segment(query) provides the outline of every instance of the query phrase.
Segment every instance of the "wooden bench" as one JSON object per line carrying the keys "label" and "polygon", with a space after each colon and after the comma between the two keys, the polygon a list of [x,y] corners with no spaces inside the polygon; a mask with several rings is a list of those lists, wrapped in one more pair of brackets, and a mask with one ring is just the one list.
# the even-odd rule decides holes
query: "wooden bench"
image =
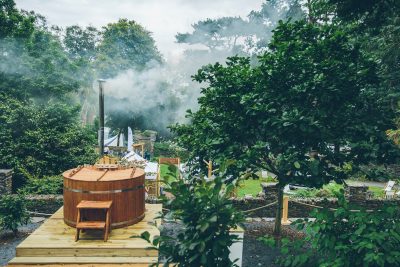
{"label": "wooden bench", "polygon": [[[75,241],[79,240],[80,231],[83,230],[100,229],[104,229],[104,242],[108,241],[108,235],[111,229],[110,226],[111,224],[110,219],[110,215],[111,211],[112,201],[90,201],[82,200],[77,206],[78,213],[77,215],[76,232]],[[105,221],[82,221],[81,210],[105,210],[106,214]]]}

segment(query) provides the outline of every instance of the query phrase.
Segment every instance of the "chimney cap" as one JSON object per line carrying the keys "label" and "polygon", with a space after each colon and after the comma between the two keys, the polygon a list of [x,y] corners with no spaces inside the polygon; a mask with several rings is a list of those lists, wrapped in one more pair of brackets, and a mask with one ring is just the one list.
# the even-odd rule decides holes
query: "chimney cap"
{"label": "chimney cap", "polygon": [[98,79],[98,82],[102,83],[100,82],[106,82],[106,80],[104,79]]}

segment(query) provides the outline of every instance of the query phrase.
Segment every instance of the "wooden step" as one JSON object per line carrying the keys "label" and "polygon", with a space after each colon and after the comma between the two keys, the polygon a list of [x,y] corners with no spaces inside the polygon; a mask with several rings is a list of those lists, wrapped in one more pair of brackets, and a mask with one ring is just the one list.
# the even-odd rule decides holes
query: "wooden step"
{"label": "wooden step", "polygon": [[112,205],[112,201],[90,201],[82,200],[77,206],[78,209],[109,209]]}
{"label": "wooden step", "polygon": [[81,229],[104,229],[106,224],[104,221],[86,221],[82,222],[79,222],[76,227],[76,228]]}
{"label": "wooden step", "polygon": [[12,265],[25,265],[30,264],[28,265],[42,264],[40,265],[47,264],[96,264],[96,266],[99,264],[145,264],[142,266],[148,266],[149,264],[156,263],[158,259],[157,257],[17,257],[13,259],[7,264]]}
{"label": "wooden step", "polygon": [[[162,210],[161,204],[146,204],[146,216],[142,222],[126,227],[112,230],[108,242],[98,239],[102,235],[102,231],[86,231],[82,234],[82,238],[77,242],[73,241],[76,229],[65,225],[63,221],[63,208],[59,209],[54,215],[47,220],[33,233],[17,246],[15,262],[21,261],[20,265],[24,265],[22,261],[26,261],[25,267],[28,265],[34,265],[33,260],[37,260],[37,264],[52,266],[58,266],[50,262],[63,260],[67,262],[71,261],[71,264],[67,263],[59,265],[84,267],[85,266],[96,267],[102,265],[104,266],[119,265],[111,263],[111,258],[117,263],[119,259],[128,261],[128,258],[135,260],[143,258],[147,260],[152,258],[157,259],[158,255],[158,251],[150,246],[148,242],[139,237],[144,231],[150,232],[152,237],[158,236],[160,233],[156,226],[159,223],[154,223],[156,215]],[[97,263],[83,263],[79,266],[74,261],[80,259],[84,262],[86,257],[90,259],[85,260],[89,262],[97,258],[102,260]],[[133,264],[126,263],[126,266],[138,266]],[[122,267],[125,263],[120,263]]]}
{"label": "wooden step", "polygon": [[77,247],[77,248],[64,247],[62,248],[17,248],[16,255],[18,257],[81,257],[79,256],[86,257],[153,257],[158,256],[158,251],[154,249],[150,248],[124,248],[119,247],[101,248],[103,247],[81,248]]}

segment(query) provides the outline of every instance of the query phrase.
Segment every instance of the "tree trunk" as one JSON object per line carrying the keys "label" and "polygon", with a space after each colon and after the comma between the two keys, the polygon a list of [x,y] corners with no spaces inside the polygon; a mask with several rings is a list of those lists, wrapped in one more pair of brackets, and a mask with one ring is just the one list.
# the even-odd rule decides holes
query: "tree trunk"
{"label": "tree trunk", "polygon": [[278,197],[277,201],[278,201],[277,205],[275,221],[274,230],[274,232],[273,232],[276,242],[277,245],[280,245],[281,233],[281,229],[282,223],[281,225],[283,206],[283,187],[279,185],[278,186]]}

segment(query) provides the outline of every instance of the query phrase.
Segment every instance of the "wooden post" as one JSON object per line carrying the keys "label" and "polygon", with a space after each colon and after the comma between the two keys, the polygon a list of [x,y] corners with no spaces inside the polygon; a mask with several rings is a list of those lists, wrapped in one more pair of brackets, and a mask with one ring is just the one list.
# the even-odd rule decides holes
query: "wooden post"
{"label": "wooden post", "polygon": [[291,223],[288,219],[288,202],[289,198],[288,196],[284,196],[283,199],[283,205],[282,209],[283,209],[282,213],[282,217],[281,224],[284,225],[290,225]]}
{"label": "wooden post", "polygon": [[208,177],[211,178],[212,174],[212,163],[211,159],[208,163]]}
{"label": "wooden post", "polygon": [[208,178],[211,178],[212,174],[212,162],[210,159],[208,162],[204,160],[202,161],[207,165],[208,171]]}
{"label": "wooden post", "polygon": [[132,147],[135,153],[137,152],[137,149],[141,149],[140,153],[141,153],[142,158],[144,158],[144,145],[146,144],[142,143],[138,143],[136,144],[132,144]]}

